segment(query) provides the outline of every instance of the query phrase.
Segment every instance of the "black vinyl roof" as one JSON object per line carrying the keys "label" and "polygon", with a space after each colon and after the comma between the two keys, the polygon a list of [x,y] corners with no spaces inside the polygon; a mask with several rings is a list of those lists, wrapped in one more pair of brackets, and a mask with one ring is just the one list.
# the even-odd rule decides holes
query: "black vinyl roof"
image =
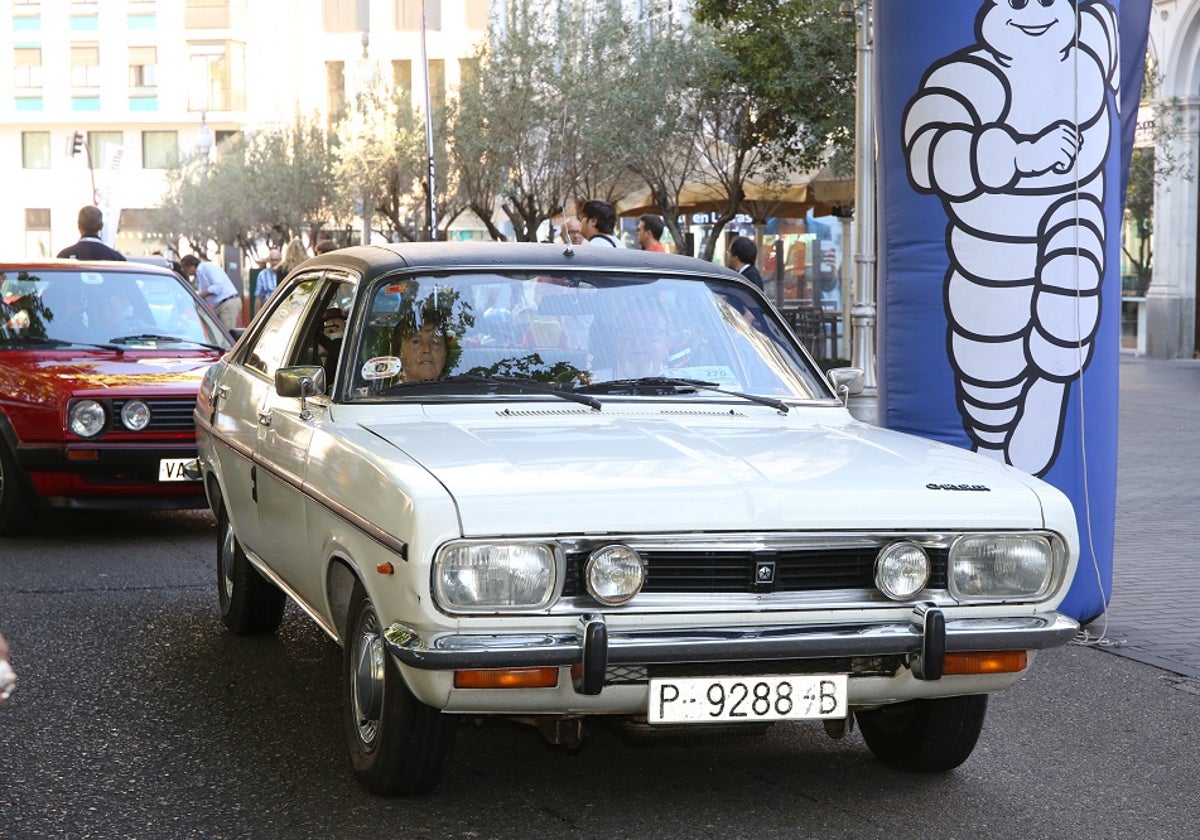
{"label": "black vinyl roof", "polygon": [[400,269],[424,269],[433,271],[451,269],[506,269],[565,270],[580,269],[656,271],[664,273],[717,275],[727,278],[744,279],[739,273],[703,260],[678,255],[586,244],[575,246],[553,243],[445,242],[423,242],[346,247],[308,260],[301,264],[305,268],[345,266],[370,277]]}

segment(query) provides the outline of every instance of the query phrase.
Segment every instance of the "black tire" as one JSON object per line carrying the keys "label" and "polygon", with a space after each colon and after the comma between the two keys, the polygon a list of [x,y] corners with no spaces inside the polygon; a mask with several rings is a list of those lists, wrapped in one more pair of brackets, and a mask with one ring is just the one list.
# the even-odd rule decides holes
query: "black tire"
{"label": "black tire", "polygon": [[435,788],[441,779],[457,727],[457,719],[417,700],[408,688],[384,644],[378,615],[361,584],[356,582],[350,603],[343,657],[344,720],[352,768],[359,782],[372,793],[384,795],[403,795],[427,793]]}
{"label": "black tire", "polygon": [[0,438],[0,536],[17,536],[29,533],[35,527],[37,510],[25,485],[25,478],[20,472],[15,458],[4,441]]}
{"label": "black tire", "polygon": [[857,713],[856,717],[864,739],[873,753],[884,762],[904,770],[924,772],[941,772],[956,768],[970,756],[977,742],[986,715],[987,695],[969,695],[956,697],[911,701]]}
{"label": "black tire", "polygon": [[222,620],[229,630],[238,635],[264,635],[274,633],[281,624],[287,596],[272,582],[261,575],[246,556],[238,541],[225,507],[221,504],[218,515],[217,552],[217,581],[220,611]]}

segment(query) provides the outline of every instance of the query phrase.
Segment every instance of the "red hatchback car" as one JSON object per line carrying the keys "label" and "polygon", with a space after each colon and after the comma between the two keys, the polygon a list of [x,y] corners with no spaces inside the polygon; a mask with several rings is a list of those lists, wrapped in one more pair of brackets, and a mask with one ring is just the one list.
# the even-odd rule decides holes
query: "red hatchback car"
{"label": "red hatchback car", "polygon": [[137,263],[52,260],[34,263],[0,263],[0,536],[30,531],[40,508],[145,509],[202,508],[206,503],[202,485],[186,475],[184,467],[196,456],[193,410],[199,383],[207,367],[231,347],[233,339],[182,277],[168,270]]}

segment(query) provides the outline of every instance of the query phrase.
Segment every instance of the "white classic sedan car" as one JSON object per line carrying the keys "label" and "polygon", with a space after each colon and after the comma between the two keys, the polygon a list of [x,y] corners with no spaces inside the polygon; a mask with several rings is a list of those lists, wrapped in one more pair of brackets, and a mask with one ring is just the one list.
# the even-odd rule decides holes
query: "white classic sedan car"
{"label": "white classic sedan car", "polygon": [[390,794],[428,791],[439,781],[458,720],[495,714],[531,721],[553,742],[578,740],[588,718],[602,716],[644,730],[810,720],[841,736],[856,721],[870,750],[889,764],[918,771],[946,771],[968,758],[983,725],[987,695],[1020,680],[1038,650],[1070,641],[1078,625],[1056,611],[1077,565],[1078,542],[1073,508],[1063,494],[1031,476],[953,447],[857,422],[842,404],[856,371],[820,372],[760,292],[731,271],[679,256],[559,245],[423,244],[343,249],[309,261],[287,279],[233,350],[207,372],[198,400],[199,466],[219,525],[217,575],[221,615],[234,634],[275,632],[289,597],[344,648],[344,717],[353,770],[368,790]]}

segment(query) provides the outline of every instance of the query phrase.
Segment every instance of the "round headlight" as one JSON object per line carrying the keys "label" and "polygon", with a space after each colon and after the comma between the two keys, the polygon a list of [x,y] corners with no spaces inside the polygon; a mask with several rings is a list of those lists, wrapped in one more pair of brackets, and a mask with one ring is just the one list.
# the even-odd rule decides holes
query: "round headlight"
{"label": "round headlight", "polygon": [[902,541],[890,544],[883,549],[877,557],[875,565],[875,584],[886,596],[894,600],[909,600],[926,586],[930,573],[930,562],[928,556],[922,547],[912,542]]}
{"label": "round headlight", "polygon": [[141,431],[147,427],[151,418],[151,413],[147,404],[140,400],[132,400],[125,403],[121,410],[121,420],[125,427],[132,431]]}
{"label": "round headlight", "polygon": [[623,545],[609,545],[594,551],[587,561],[585,572],[587,590],[595,600],[608,605],[616,605],[624,603],[640,592],[645,580],[644,564],[635,550]]}
{"label": "round headlight", "polygon": [[98,434],[104,429],[106,422],[106,414],[103,405],[95,400],[82,400],[72,405],[69,412],[68,423],[70,430],[80,437],[89,438]]}

